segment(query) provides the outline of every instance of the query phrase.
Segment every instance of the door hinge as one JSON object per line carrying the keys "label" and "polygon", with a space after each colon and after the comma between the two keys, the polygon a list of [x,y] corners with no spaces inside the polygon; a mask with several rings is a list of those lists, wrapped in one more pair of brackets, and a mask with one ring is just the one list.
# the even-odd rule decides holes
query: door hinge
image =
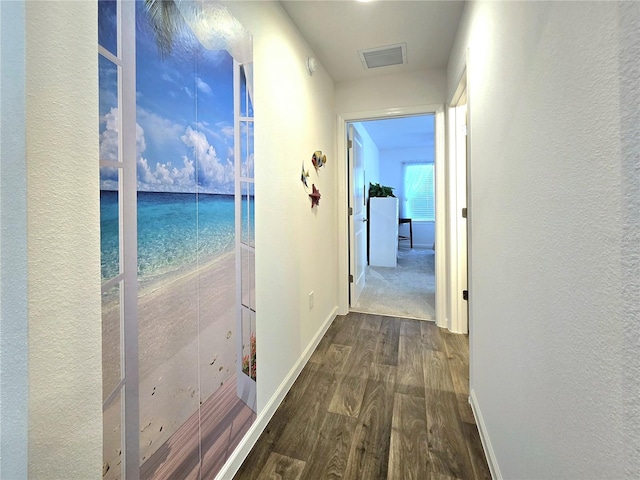
{"label": "door hinge", "polygon": [[353,275],[350,274],[349,277],[349,283],[353,283],[354,282],[354,278]]}
{"label": "door hinge", "polygon": [[353,208],[351,207],[348,208],[348,213],[349,215],[353,215]]}
{"label": "door hinge", "polygon": [[348,141],[348,148],[353,148],[353,142],[350,138]]}
{"label": "door hinge", "polygon": [[462,296],[463,300],[468,301],[468,290],[463,290],[462,292]]}
{"label": "door hinge", "polygon": [[465,208],[462,208],[462,213],[461,211],[462,217],[466,219],[468,214],[467,207],[463,207]]}

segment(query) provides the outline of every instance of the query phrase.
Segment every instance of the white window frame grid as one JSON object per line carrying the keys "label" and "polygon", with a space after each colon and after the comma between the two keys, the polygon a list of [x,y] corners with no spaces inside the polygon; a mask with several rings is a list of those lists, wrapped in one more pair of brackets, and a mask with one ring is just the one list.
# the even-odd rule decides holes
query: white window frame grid
{"label": "white window frame grid", "polygon": [[[244,103],[246,111],[241,113],[241,93],[242,64],[234,59],[234,147],[235,169],[235,198],[236,272],[236,295],[237,299],[236,320],[237,349],[238,359],[236,370],[237,386],[237,396],[256,412],[256,382],[243,372],[244,344],[245,340],[249,340],[248,350],[250,359],[249,369],[251,370],[251,336],[255,334],[256,311],[255,300],[255,227],[252,217],[251,207],[255,208],[254,167],[242,169],[243,162],[249,167],[249,157],[254,149],[249,147],[254,143],[248,127],[254,125],[254,116],[249,116],[250,88],[248,84],[250,80],[245,73]],[[243,241],[243,218],[242,205],[246,201],[245,224],[248,228],[246,241]],[[245,140],[244,150],[247,158],[242,157],[243,152],[242,144]],[[253,203],[248,193],[249,189],[253,195]],[[247,129],[247,134],[243,136],[243,127]],[[252,114],[256,110],[252,102]],[[245,266],[244,258],[248,259]]]}
{"label": "white window frame grid", "polygon": [[119,249],[120,266],[118,275],[104,282],[101,288],[103,294],[119,284],[120,306],[120,340],[121,380],[103,402],[103,414],[116,399],[120,397],[121,441],[122,456],[121,473],[123,479],[138,480],[140,475],[139,454],[139,388],[138,369],[137,270],[137,202],[136,149],[136,64],[135,37],[135,2],[118,0],[116,9],[117,27],[117,56],[99,44],[97,52],[118,67],[118,104],[119,140],[117,161],[99,160],[99,166],[118,168]]}

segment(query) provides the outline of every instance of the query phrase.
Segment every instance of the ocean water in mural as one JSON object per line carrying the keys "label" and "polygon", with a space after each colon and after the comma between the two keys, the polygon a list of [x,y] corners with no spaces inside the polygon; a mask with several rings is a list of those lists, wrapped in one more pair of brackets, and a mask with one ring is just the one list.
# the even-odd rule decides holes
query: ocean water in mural
{"label": "ocean water in mural", "polygon": [[[147,283],[166,275],[193,268],[233,249],[235,236],[234,199],[233,195],[198,194],[155,192],[139,192],[137,201],[138,209],[138,276],[140,282]],[[116,191],[101,191],[101,229],[102,276],[105,280],[118,274],[118,200]]]}

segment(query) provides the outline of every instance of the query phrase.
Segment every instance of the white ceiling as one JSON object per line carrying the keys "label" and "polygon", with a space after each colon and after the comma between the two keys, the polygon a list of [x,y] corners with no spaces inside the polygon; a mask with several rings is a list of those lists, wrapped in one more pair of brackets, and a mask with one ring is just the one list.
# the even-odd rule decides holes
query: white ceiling
{"label": "white ceiling", "polygon": [[[463,1],[450,0],[442,1],[420,0],[375,0],[365,3],[352,0],[281,0],[282,6],[310,45],[319,61],[336,83],[397,73],[438,68],[446,68],[464,5]],[[380,150],[407,148],[433,148],[433,132],[428,132],[419,116],[400,119],[391,119],[365,123],[365,127]],[[361,63],[358,51],[406,42],[407,64],[383,67],[366,70]]]}
{"label": "white ceiling", "polygon": [[[396,0],[361,2],[351,0],[325,1],[281,0],[282,6],[310,45],[318,59],[335,82],[373,77],[393,73],[446,67],[455,37],[464,2],[451,0],[445,1],[416,0],[412,1]],[[358,55],[359,50],[393,45],[407,43],[407,64],[365,70]]]}

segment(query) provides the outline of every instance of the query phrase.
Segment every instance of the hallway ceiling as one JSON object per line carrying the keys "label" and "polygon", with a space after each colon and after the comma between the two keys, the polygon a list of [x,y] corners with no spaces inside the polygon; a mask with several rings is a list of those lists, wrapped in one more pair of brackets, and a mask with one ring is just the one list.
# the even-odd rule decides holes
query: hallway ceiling
{"label": "hallway ceiling", "polygon": [[[433,68],[446,68],[464,5],[463,1],[434,1],[416,0],[412,1],[396,0],[361,2],[351,0],[324,1],[281,0],[282,6],[310,45],[318,59],[335,82],[375,77],[400,72],[408,72]],[[407,64],[364,69],[359,54],[361,50],[394,45],[406,43]]]}

